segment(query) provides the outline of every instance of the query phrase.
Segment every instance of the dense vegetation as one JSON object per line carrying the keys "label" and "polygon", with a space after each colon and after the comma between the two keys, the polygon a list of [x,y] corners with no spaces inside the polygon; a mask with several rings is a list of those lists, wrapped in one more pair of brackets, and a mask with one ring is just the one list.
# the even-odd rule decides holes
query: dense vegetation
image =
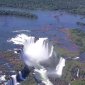
{"label": "dense vegetation", "polygon": [[[57,82],[57,85],[68,85],[68,82],[72,83],[72,85],[84,85],[85,84],[84,80],[85,78],[84,74],[85,76],[85,63],[75,60],[67,60],[66,63],[66,65],[63,71],[63,74],[61,78],[57,78],[53,76],[52,77],[51,79],[50,77],[51,81],[55,84],[53,85],[56,85]],[[16,72],[24,68],[22,67],[24,66],[22,61],[20,60],[18,55],[17,55],[12,52],[2,52],[1,51],[0,56],[4,56],[2,58],[6,59],[9,63],[13,65],[13,66],[16,71]],[[31,73],[30,76],[24,81],[23,81],[21,85],[36,85],[36,83]],[[0,64],[0,68],[3,72],[7,73],[7,71],[3,65],[3,69],[1,65]],[[81,70],[79,72],[79,77],[76,76],[77,72],[76,74],[77,70],[77,69]],[[52,61],[51,65],[53,63]]]}
{"label": "dense vegetation", "polygon": [[[68,60],[66,63],[66,64],[63,77],[64,78],[65,78],[67,82],[68,80],[71,84],[72,85],[85,85],[85,80],[84,82],[85,78],[85,62],[81,62],[80,60],[76,61],[77,60]],[[79,47],[80,55],[83,53],[85,53],[85,31],[78,29],[72,29],[70,30],[71,34],[71,38],[72,42],[73,42]],[[78,70],[79,68],[79,76],[76,76],[77,73],[76,73]],[[84,55],[83,56],[84,58]]]}
{"label": "dense vegetation", "polygon": [[[85,80],[85,75],[84,77],[85,73],[85,63],[79,62],[81,61],[73,60],[68,60],[66,63],[66,65],[64,69],[63,76],[64,79],[69,82],[73,84],[71,85],[77,85],[79,83],[79,85],[82,85],[82,81]],[[77,72],[79,68],[79,76],[77,76]],[[79,80],[79,82],[76,82],[77,81]],[[85,82],[83,82],[84,84],[83,85],[85,84]]]}
{"label": "dense vegetation", "polygon": [[[58,47],[57,44],[55,47],[57,48],[54,50],[58,50],[56,52],[60,53],[58,54],[67,58],[68,58],[66,62],[66,65],[64,69],[62,79],[64,79],[66,81],[71,83],[71,85],[85,85],[85,80],[84,82],[85,78],[85,62],[81,62],[81,58],[80,60],[74,60],[72,59],[73,57],[81,55],[83,53],[85,53],[85,31],[78,29],[70,29],[69,32],[71,40],[71,42],[75,43],[79,48],[79,52],[78,53],[72,52],[71,52],[68,50],[63,49]],[[77,72],[79,68],[79,76],[77,76]]]}
{"label": "dense vegetation", "polygon": [[73,81],[72,84],[73,85],[85,85],[85,81],[83,80],[75,80],[77,81]]}
{"label": "dense vegetation", "polygon": [[18,10],[14,10],[6,9],[8,10],[2,9],[0,9],[0,15],[10,15],[19,16],[26,17],[32,19],[37,19],[37,16],[36,15],[26,11],[22,12],[24,11],[20,11],[17,9]]}
{"label": "dense vegetation", "polygon": [[73,42],[77,44],[75,45],[78,45],[80,49],[80,53],[81,53],[85,52],[85,31],[78,29],[74,29],[72,30],[71,31],[71,37]]}
{"label": "dense vegetation", "polygon": [[81,14],[85,14],[85,0],[0,0],[0,6],[2,7],[6,6],[4,7],[13,7],[20,8],[35,9],[46,9],[55,10],[59,9],[62,10],[66,10],[70,12]]}

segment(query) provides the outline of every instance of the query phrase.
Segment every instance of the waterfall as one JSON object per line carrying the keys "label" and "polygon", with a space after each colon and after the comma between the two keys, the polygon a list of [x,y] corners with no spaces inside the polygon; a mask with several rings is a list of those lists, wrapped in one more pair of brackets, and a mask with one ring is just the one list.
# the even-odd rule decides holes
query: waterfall
{"label": "waterfall", "polygon": [[[46,71],[46,68],[39,63],[45,61],[49,59],[53,56],[54,49],[53,45],[49,42],[48,38],[39,38],[37,39],[33,36],[28,36],[24,34],[20,34],[18,35],[14,38],[10,39],[9,42],[13,42],[15,44],[23,45],[23,49],[21,55],[21,57],[25,64],[29,66],[27,67],[32,66],[36,69],[34,69],[34,73],[38,73],[40,74],[42,78],[42,82],[43,82],[47,85],[53,85],[51,81],[49,79],[47,75],[49,73],[47,69]],[[56,69],[56,73],[53,69],[53,73],[55,73],[52,75],[55,75],[59,77],[63,76],[62,75],[63,68],[65,65],[65,59],[61,57],[58,64],[55,69]],[[53,60],[52,62],[54,62]]]}

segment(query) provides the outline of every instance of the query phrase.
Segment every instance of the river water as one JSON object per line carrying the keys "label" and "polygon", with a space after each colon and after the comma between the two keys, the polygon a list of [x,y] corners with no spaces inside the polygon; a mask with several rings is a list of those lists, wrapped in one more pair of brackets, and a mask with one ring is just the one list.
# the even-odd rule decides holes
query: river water
{"label": "river water", "polygon": [[[38,10],[36,11],[29,11],[32,12],[34,15],[35,13],[38,17],[38,19],[30,19],[26,17],[13,16],[7,15],[8,16],[4,15],[0,15],[0,48],[1,52],[3,50],[8,50],[16,48],[16,46],[11,43],[7,42],[7,40],[11,39],[11,38],[16,36],[17,34],[21,34],[23,33],[28,35],[32,35],[38,37],[48,37],[50,39],[55,41],[56,42],[60,43],[62,47],[67,48],[71,51],[77,51],[78,49],[76,45],[70,41],[69,37],[65,33],[64,31],[67,31],[63,29],[73,29],[78,28],[84,30],[85,28],[84,26],[80,26],[76,23],[78,22],[82,22],[85,23],[85,19],[84,17],[79,15],[75,15],[68,13],[60,11],[44,11]],[[4,59],[1,58],[0,61],[1,66],[3,64],[8,71],[13,71],[12,65],[8,64],[10,63]]]}
{"label": "river water", "polygon": [[31,19],[24,17],[15,16],[3,15],[0,16],[0,50],[5,50],[10,49],[15,47],[10,43],[7,42],[7,40],[17,35],[18,34],[24,33],[27,34],[33,35],[39,37],[49,37],[51,39],[55,39],[53,38],[57,39],[66,46],[70,48],[72,43],[69,42],[69,40],[67,40],[65,36],[66,36],[62,31],[61,33],[60,29],[72,29],[77,28],[84,29],[85,27],[83,26],[84,27],[77,25],[77,22],[85,22],[85,18],[83,16],[75,15],[68,13],[60,11],[45,11],[38,10],[34,11],[29,11],[37,15],[38,17],[38,19]]}

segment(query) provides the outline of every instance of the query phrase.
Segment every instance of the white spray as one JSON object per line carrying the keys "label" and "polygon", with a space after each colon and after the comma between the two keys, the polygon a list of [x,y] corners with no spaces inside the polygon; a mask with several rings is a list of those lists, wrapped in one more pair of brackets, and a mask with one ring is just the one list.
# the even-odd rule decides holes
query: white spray
{"label": "white spray", "polygon": [[47,71],[44,67],[40,65],[40,62],[44,61],[48,59],[52,56],[53,50],[53,46],[48,42],[48,38],[39,38],[39,39],[35,41],[35,37],[30,36],[28,37],[29,36],[22,34],[17,35],[14,39],[13,37],[10,41],[9,39],[9,42],[13,42],[14,44],[18,44],[23,45],[22,58],[22,59],[25,63],[26,65],[30,66],[34,66],[35,68],[34,72],[36,73],[37,71],[41,76],[43,84],[44,82],[45,84],[46,85],[53,85],[50,81],[47,76]]}
{"label": "white spray", "polygon": [[[44,67],[40,65],[40,62],[44,61],[50,58],[51,56],[52,58],[53,50],[53,46],[49,43],[48,38],[40,38],[35,41],[35,37],[24,35],[26,34],[21,34],[17,35],[14,39],[13,37],[10,41],[9,39],[9,42],[13,42],[14,44],[18,44],[23,45],[22,59],[25,63],[26,65],[30,66],[34,66],[35,68],[35,73],[38,72],[42,77],[42,81],[43,83],[44,81],[45,85],[53,85],[50,81],[47,76],[47,71]],[[60,75],[61,77],[63,68],[65,65],[65,59],[64,58],[60,58],[59,64],[56,66],[56,73],[59,77]]]}
{"label": "white spray", "polygon": [[22,56],[25,61],[27,65],[31,65],[32,64],[33,66],[33,62],[35,66],[35,63],[38,64],[42,61],[49,59],[52,55],[53,51],[53,46],[48,46],[48,39],[46,38],[39,38],[39,39],[35,41],[35,38],[33,37],[29,37],[29,39],[25,42],[23,50],[23,54],[22,52],[23,56]]}
{"label": "white spray", "polygon": [[47,85],[53,85],[49,80],[47,76],[47,71],[44,67],[40,65],[40,61],[41,62],[48,59],[52,56],[53,50],[53,46],[48,45],[48,39],[46,38],[39,38],[39,39],[35,41],[35,38],[33,37],[29,37],[29,39],[25,42],[23,50],[23,54],[22,52],[23,56],[22,57],[26,65],[30,66],[30,65],[35,67],[35,72],[38,72],[41,76],[43,84],[44,83]]}

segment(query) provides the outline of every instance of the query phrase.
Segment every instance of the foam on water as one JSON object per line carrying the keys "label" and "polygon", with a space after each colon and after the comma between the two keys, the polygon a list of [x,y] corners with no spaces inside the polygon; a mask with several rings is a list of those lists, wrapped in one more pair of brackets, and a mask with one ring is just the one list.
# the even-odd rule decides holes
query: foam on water
{"label": "foam on water", "polygon": [[74,60],[77,60],[81,57],[73,57],[75,58],[71,58]]}
{"label": "foam on water", "polygon": [[41,77],[42,75],[42,82],[46,85],[53,85],[52,82],[51,83],[47,75],[47,71],[44,67],[43,69],[36,69],[34,70],[35,74],[37,71],[40,75]]}
{"label": "foam on water", "polygon": [[13,42],[13,44],[24,45],[24,44],[26,41],[26,39],[27,41],[29,37],[25,34],[18,34],[16,37],[12,38],[9,40],[6,41],[9,42]]}
{"label": "foam on water", "polygon": [[17,33],[26,32],[30,32],[30,30],[16,30],[14,31],[13,32],[13,33]]}

